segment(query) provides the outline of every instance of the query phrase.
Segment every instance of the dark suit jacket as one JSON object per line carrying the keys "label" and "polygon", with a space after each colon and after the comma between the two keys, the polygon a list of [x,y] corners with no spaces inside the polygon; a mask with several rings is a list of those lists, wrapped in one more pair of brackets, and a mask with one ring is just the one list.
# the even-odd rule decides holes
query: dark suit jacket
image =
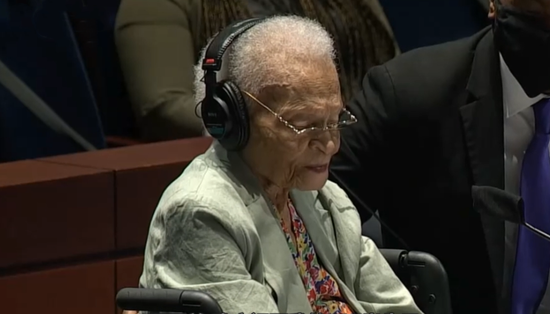
{"label": "dark suit jacket", "polygon": [[[342,143],[340,152],[333,160],[331,176],[348,194],[361,213],[363,221],[369,218],[371,210],[379,210],[381,217],[412,249],[432,253],[442,261],[449,275],[454,313],[495,313],[507,294],[502,282],[504,251],[504,224],[479,215],[472,207],[471,186],[475,184],[504,188],[503,110],[498,52],[494,49],[492,32],[487,28],[470,38],[411,51],[369,71],[363,82],[363,90],[348,106],[360,122],[342,131]],[[385,247],[400,248],[404,245],[384,231]]]}

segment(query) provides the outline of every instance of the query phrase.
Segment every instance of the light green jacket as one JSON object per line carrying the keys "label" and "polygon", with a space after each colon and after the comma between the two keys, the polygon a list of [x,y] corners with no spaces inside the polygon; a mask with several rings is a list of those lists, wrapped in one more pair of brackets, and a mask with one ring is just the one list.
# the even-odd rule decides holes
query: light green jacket
{"label": "light green jacket", "polygon": [[[186,289],[205,291],[215,298],[226,313],[312,313],[302,281],[290,253],[286,239],[273,210],[252,173],[237,154],[228,152],[215,142],[206,153],[196,158],[165,191],[153,217],[147,241],[143,273],[140,280],[141,287]],[[321,191],[291,191],[291,197],[298,213],[303,220],[315,247],[319,261],[336,280],[345,298],[356,313],[421,313],[410,294],[394,273],[372,241],[361,235],[361,225],[358,213],[346,194],[334,183],[328,181]]]}

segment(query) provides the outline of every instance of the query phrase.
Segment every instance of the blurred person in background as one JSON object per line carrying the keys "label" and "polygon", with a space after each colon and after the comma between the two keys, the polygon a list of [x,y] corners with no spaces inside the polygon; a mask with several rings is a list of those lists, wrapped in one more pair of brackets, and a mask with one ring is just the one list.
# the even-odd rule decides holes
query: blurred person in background
{"label": "blurred person in background", "polygon": [[[356,209],[343,191],[327,179],[331,157],[339,150],[339,131],[357,121],[344,107],[335,60],[335,53],[331,37],[318,22],[301,17],[287,16],[268,18],[251,27],[236,39],[227,51],[223,63],[227,71],[217,73],[218,81],[205,84],[201,58],[195,72],[196,98],[211,111],[203,112],[204,118],[217,107],[213,94],[229,103],[230,98],[240,103],[227,105],[232,108],[247,111],[245,120],[235,118],[227,135],[215,141],[205,154],[197,157],[163,193],[151,223],[144,258],[144,267],[140,282],[141,287],[205,291],[218,301],[224,313],[421,313],[408,290],[394,273],[372,240],[361,235],[360,219]],[[249,133],[249,138],[238,146],[232,146],[233,138],[239,138],[237,130]]]}
{"label": "blurred person in background", "polygon": [[[454,313],[550,314],[550,294],[547,286],[550,268],[550,243],[522,227],[480,215],[473,206],[472,185],[491,186],[522,197],[529,222],[541,230],[550,230],[550,31],[550,0],[487,0],[490,6],[489,15],[493,25],[468,38],[404,53],[383,66],[375,67],[364,77],[363,90],[348,106],[359,122],[342,131],[341,151],[333,158],[331,178],[345,190],[366,221],[374,210],[378,210],[381,217],[412,250],[429,252],[441,260],[449,276]],[[389,234],[384,234],[384,246],[399,247],[403,241]]]}
{"label": "blurred person in background", "polygon": [[362,77],[370,67],[384,63],[394,57],[398,52],[397,45],[378,0],[330,0],[326,1],[310,0],[143,0],[122,0],[117,17],[115,36],[117,47],[129,94],[140,129],[142,138],[149,141],[156,141],[199,136],[203,133],[202,123],[195,113],[196,105],[193,86],[193,66],[198,60],[200,49],[206,45],[207,40],[231,22],[251,17],[293,14],[317,19],[335,39],[339,75],[344,99],[348,100],[360,87]]}

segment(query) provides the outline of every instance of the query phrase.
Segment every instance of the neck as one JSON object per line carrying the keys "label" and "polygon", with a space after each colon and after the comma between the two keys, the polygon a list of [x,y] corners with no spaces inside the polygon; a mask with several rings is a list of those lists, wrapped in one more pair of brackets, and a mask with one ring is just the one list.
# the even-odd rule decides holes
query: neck
{"label": "neck", "polygon": [[241,156],[252,172],[258,179],[264,192],[275,207],[277,211],[281,213],[285,210],[289,196],[290,188],[282,188],[280,184],[276,184],[272,179],[262,173],[262,171],[256,171],[260,166],[256,163],[254,158],[251,158],[249,150],[246,149],[241,152]]}
{"label": "neck", "polygon": [[285,210],[289,196],[289,189],[281,188],[270,182],[266,180],[262,180],[262,186],[267,195],[269,199],[273,204],[277,210],[277,211],[282,212]]}

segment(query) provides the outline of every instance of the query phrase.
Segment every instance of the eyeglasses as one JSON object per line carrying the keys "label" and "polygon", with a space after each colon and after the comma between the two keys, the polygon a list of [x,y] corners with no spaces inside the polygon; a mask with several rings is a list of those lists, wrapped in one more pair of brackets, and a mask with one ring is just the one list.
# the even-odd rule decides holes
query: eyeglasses
{"label": "eyeglasses", "polygon": [[286,120],[279,114],[275,112],[256,98],[256,97],[245,91],[241,91],[246,95],[272,114],[282,123],[287,127],[293,131],[298,135],[304,134],[308,134],[327,131],[332,131],[342,129],[342,128],[353,124],[357,122],[356,117],[347,110],[348,109],[343,108],[339,116],[339,121],[335,123],[328,124],[322,127],[316,127],[316,126],[301,128],[295,126]]}

